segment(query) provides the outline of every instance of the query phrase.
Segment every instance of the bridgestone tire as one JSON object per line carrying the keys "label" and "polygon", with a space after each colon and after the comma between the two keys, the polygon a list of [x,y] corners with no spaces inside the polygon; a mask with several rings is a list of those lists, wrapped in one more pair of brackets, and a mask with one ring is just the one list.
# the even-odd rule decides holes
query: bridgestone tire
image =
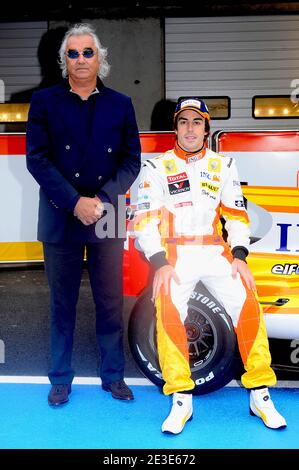
{"label": "bridgestone tire", "polygon": [[[188,303],[189,307],[185,325],[188,339],[189,355],[192,377],[196,385],[194,394],[204,394],[212,392],[224,386],[234,378],[235,364],[236,337],[231,320],[221,305],[207,290],[200,281],[194,290]],[[149,291],[145,291],[137,301],[132,311],[129,322],[129,342],[132,354],[138,366],[144,375],[153,383],[160,387],[164,385],[158,360],[156,342],[156,324],[155,309],[150,299]]]}

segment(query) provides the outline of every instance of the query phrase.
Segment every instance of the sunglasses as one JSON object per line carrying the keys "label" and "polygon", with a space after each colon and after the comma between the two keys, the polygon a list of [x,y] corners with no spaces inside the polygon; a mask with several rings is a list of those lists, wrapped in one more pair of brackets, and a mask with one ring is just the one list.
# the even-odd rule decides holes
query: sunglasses
{"label": "sunglasses", "polygon": [[82,54],[84,58],[88,59],[93,57],[95,55],[95,51],[91,48],[85,48],[82,53],[74,49],[69,49],[66,53],[67,56],[71,59],[78,59],[80,55],[81,54]]}

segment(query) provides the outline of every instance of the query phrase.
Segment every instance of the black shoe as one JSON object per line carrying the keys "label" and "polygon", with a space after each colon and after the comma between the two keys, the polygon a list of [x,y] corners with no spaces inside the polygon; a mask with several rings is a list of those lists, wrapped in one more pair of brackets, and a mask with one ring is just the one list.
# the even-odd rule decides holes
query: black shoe
{"label": "black shoe", "polygon": [[48,396],[48,404],[51,406],[58,406],[67,403],[69,400],[69,395],[71,392],[71,385],[69,384],[54,384],[52,386]]}
{"label": "black shoe", "polygon": [[121,400],[125,400],[129,401],[134,399],[133,393],[123,380],[119,380],[119,381],[112,382],[111,384],[102,384],[102,386],[103,390],[112,392],[111,393],[113,398],[119,399]]}

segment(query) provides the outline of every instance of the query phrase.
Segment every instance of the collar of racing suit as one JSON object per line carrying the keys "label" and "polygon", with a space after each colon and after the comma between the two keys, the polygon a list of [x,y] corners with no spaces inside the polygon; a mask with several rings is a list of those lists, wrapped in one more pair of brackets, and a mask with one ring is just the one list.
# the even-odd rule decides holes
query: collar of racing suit
{"label": "collar of racing suit", "polygon": [[195,161],[199,160],[203,158],[206,152],[206,148],[204,147],[194,152],[188,152],[181,148],[177,142],[176,143],[174,148],[174,152],[176,156],[186,161],[186,163],[191,163]]}

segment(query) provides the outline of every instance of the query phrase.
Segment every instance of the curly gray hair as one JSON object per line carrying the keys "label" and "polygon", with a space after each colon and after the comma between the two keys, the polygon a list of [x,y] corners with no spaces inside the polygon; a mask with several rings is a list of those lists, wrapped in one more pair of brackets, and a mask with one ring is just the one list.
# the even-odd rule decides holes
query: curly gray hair
{"label": "curly gray hair", "polygon": [[94,41],[96,47],[100,58],[100,66],[98,71],[98,75],[101,79],[106,77],[109,73],[110,67],[106,59],[107,55],[107,48],[102,46],[99,39],[94,30],[90,25],[85,23],[76,24],[69,29],[66,33],[62,42],[59,52],[59,58],[60,56],[59,64],[62,71],[62,75],[65,79],[68,75],[65,55],[66,51],[67,42],[70,36],[88,35],[92,37]]}

